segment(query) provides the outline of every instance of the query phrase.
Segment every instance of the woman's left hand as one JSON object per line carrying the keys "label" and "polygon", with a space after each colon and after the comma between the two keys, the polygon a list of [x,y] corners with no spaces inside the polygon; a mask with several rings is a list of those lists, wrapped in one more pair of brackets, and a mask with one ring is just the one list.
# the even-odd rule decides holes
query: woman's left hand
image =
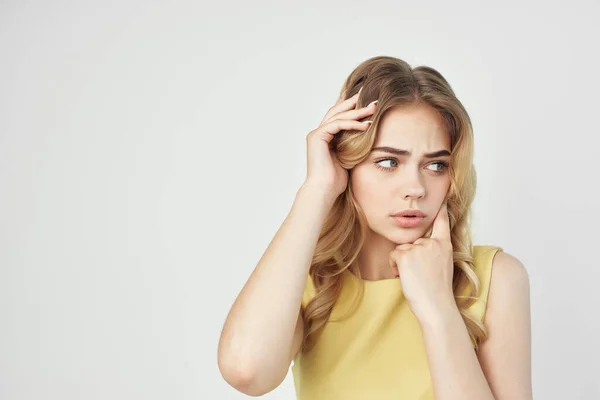
{"label": "woman's left hand", "polygon": [[395,270],[401,281],[402,289],[411,309],[419,321],[435,317],[452,307],[456,307],[452,286],[454,265],[453,260],[453,250],[451,241],[449,220],[447,208],[447,201],[443,203],[433,223],[431,237],[418,239],[412,243],[398,245],[390,254],[389,260],[390,266]]}

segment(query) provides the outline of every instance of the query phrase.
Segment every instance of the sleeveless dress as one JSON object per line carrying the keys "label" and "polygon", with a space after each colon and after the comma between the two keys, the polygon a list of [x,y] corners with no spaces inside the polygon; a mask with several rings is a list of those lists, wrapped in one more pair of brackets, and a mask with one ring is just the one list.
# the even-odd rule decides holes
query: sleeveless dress
{"label": "sleeveless dress", "polygon": [[[392,399],[415,400],[434,400],[433,388],[420,324],[410,309],[403,295],[400,279],[396,278],[373,281],[365,280],[364,296],[358,307],[353,301],[359,285],[358,278],[347,269],[343,276],[343,288],[330,316],[333,321],[328,321],[312,351],[307,354],[299,352],[292,364],[292,370],[296,395],[298,400],[383,400]],[[474,269],[480,280],[480,292],[477,300],[469,309],[480,321],[484,319],[490,282],[492,261],[495,254],[503,248],[495,246],[473,246]],[[316,292],[312,280],[309,275],[304,291],[302,302],[303,309]],[[340,321],[336,321],[341,317],[346,317]]]}

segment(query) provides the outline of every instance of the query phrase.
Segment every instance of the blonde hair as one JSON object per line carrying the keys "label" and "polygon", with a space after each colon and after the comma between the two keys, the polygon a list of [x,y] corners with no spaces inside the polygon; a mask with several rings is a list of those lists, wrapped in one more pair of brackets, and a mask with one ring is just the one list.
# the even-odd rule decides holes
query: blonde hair
{"label": "blonde hair", "polygon": [[[473,134],[471,121],[467,112],[444,77],[435,69],[425,66],[412,67],[401,59],[385,56],[377,56],[360,63],[347,78],[339,93],[346,91],[345,98],[352,97],[363,86],[356,108],[360,108],[377,99],[378,105],[374,115],[370,116],[373,122],[368,130],[361,135],[356,131],[344,131],[337,133],[331,143],[331,148],[340,164],[349,171],[367,157],[375,142],[378,124],[385,112],[393,107],[425,104],[438,111],[446,127],[451,141],[450,186],[447,198],[454,261],[453,290],[455,299],[475,349],[488,337],[485,327],[468,309],[477,299],[480,283],[473,267],[471,231],[470,227],[471,207],[476,187],[476,174],[473,162]],[[302,352],[308,352],[314,347],[316,340],[329,318],[334,305],[341,291],[343,280],[342,272],[348,269],[360,278],[360,271],[356,262],[359,253],[364,243],[368,226],[365,215],[353,197],[350,178],[348,187],[335,201],[323,224],[309,270],[316,292],[315,296],[306,304],[303,314],[305,329]],[[360,280],[358,298],[362,298],[365,283]]]}

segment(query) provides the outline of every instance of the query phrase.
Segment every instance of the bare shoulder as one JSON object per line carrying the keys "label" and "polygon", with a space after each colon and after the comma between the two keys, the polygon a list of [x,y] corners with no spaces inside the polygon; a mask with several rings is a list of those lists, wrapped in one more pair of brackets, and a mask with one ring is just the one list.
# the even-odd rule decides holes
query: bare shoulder
{"label": "bare shoulder", "polygon": [[489,337],[481,345],[478,355],[482,369],[496,398],[525,399],[531,399],[531,343],[530,288],[529,275],[523,263],[516,257],[503,251],[498,251],[495,255],[493,261],[486,313],[484,321]]}
{"label": "bare shoulder", "polygon": [[493,260],[491,272],[490,283],[485,319],[486,325],[494,325],[506,322],[506,314],[518,312],[519,309],[524,313],[529,311],[530,303],[530,282],[529,275],[525,266],[518,258],[504,251],[498,251],[495,255]]}
{"label": "bare shoulder", "polygon": [[492,267],[490,289],[490,301],[497,303],[504,300],[504,296],[514,295],[516,291],[524,292],[529,290],[529,275],[525,266],[518,258],[504,251],[498,251],[494,257]]}

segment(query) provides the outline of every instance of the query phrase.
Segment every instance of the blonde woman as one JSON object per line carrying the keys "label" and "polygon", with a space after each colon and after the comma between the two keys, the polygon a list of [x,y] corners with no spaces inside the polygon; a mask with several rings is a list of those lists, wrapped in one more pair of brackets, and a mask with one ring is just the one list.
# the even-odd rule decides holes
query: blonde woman
{"label": "blonde woman", "polygon": [[292,209],[232,306],[220,337],[217,362],[224,379],[239,391],[257,397],[279,387],[291,365],[297,398],[310,400],[395,399],[519,400],[532,398],[529,281],[524,264],[498,246],[472,244],[469,218],[476,187],[476,175],[473,163],[473,133],[470,118],[445,78],[433,68],[422,66],[414,68],[399,58],[376,56],[361,63],[345,81],[339,100],[327,113],[318,127],[307,135],[307,178],[295,197]]}

